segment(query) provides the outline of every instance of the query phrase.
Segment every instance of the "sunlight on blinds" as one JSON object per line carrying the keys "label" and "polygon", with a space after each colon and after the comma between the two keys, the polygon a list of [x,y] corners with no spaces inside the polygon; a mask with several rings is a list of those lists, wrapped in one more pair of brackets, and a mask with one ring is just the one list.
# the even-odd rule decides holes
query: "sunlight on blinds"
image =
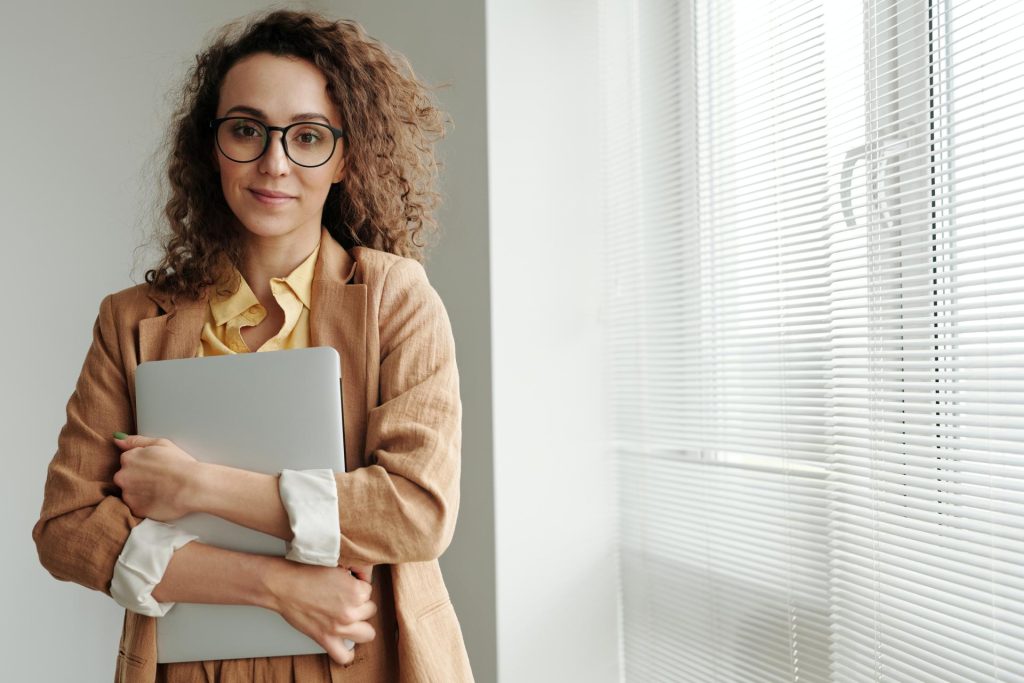
{"label": "sunlight on blinds", "polygon": [[1009,680],[1024,676],[1024,132],[1024,7],[1010,0],[689,2],[602,0],[602,17],[608,265],[610,409],[619,480],[624,666],[627,681]]}

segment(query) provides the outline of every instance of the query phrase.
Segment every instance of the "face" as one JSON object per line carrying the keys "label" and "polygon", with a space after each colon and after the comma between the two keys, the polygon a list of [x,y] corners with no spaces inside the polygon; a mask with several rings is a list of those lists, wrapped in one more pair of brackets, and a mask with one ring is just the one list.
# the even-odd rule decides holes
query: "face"
{"label": "face", "polygon": [[[231,210],[251,236],[272,238],[289,236],[314,241],[319,234],[323,207],[331,184],[341,180],[344,173],[344,139],[339,139],[333,155],[324,165],[309,168],[297,165],[285,155],[281,142],[281,131],[272,131],[268,150],[258,160],[240,164],[225,157],[214,144],[214,152],[224,195]],[[343,129],[340,113],[327,94],[325,76],[312,64],[302,59],[258,53],[240,60],[228,71],[221,86],[217,117],[245,116],[273,126],[285,126],[296,121],[322,122]]]}

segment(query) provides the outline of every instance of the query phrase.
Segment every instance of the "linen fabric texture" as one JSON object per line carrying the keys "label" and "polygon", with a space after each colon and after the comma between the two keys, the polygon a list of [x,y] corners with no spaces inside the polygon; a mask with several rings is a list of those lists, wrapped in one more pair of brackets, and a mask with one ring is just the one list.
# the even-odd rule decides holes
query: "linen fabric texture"
{"label": "linen fabric texture", "polygon": [[[396,680],[402,683],[473,680],[462,635],[436,560],[451,541],[458,509],[461,438],[461,407],[451,328],[443,305],[418,262],[365,247],[342,248],[324,228],[315,262],[309,309],[309,346],[334,346],[341,359],[347,471],[334,474],[337,497],[341,564],[375,564],[374,600],[392,603],[393,635],[395,673],[382,670],[355,675],[359,660],[350,667],[338,666],[322,655],[267,660],[269,669],[254,676],[257,660],[230,660],[206,667],[195,662],[193,681],[302,680],[307,681]],[[102,301],[79,379],[67,405],[67,420],[58,437],[57,450],[49,466],[41,514],[32,531],[41,563],[53,576],[110,594],[116,562],[132,530],[141,523],[121,500],[111,478],[119,467],[120,450],[109,436],[115,431],[134,431],[134,371],[140,362],[193,356],[200,345],[211,293],[208,287],[198,298],[173,301],[144,283],[107,296]],[[132,683],[157,681],[155,618],[126,610],[114,680]]]}

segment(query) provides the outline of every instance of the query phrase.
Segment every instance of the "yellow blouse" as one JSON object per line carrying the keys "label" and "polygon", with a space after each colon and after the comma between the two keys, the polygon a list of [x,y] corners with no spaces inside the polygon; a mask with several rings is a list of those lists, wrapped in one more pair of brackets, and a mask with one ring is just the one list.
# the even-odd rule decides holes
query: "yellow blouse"
{"label": "yellow blouse", "polygon": [[[239,288],[231,295],[212,294],[206,320],[202,332],[198,356],[209,356],[251,352],[240,333],[240,327],[257,325],[265,319],[267,312],[243,277],[239,274]],[[304,348],[309,347],[309,315],[314,267],[320,247],[319,243],[312,253],[285,278],[270,278],[271,293],[284,312],[285,319],[280,331],[255,351],[263,351]]]}
{"label": "yellow blouse", "polygon": [[[397,653],[393,637],[396,627],[389,574],[381,567],[375,570],[375,579],[371,598],[378,606],[378,613],[370,622],[378,635],[372,642],[356,646],[356,660],[346,668],[333,664],[325,654],[283,657],[161,664],[157,668],[157,681],[169,683],[204,683],[211,681],[230,683],[301,681],[311,683],[339,683],[351,681],[381,682],[397,680]],[[259,324],[268,314],[240,273],[239,288],[231,295],[212,294],[197,356],[208,356],[251,352],[240,333],[241,327]],[[305,348],[309,346],[309,314],[314,268],[320,248],[319,243],[312,253],[285,278],[272,278],[270,282],[273,296],[286,315],[280,331],[259,347],[257,351]]]}

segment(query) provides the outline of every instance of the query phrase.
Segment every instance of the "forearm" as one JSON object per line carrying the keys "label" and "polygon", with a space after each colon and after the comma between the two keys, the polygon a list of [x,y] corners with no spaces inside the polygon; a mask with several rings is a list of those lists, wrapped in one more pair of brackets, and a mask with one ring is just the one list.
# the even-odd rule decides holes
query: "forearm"
{"label": "forearm", "polygon": [[366,622],[376,612],[367,578],[361,580],[337,568],[316,567],[294,563],[279,557],[235,552],[193,541],[174,552],[160,582],[152,589],[151,598],[161,603],[189,603],[257,606],[277,612],[290,624],[318,642],[336,662],[343,664],[351,662],[351,650],[356,642],[370,642],[376,633]]}
{"label": "forearm", "polygon": [[160,602],[190,602],[195,603],[252,605],[274,609],[274,600],[271,588],[274,578],[285,567],[281,564],[288,562],[282,558],[231,551],[194,541],[174,552],[160,582],[152,591],[153,598]]}
{"label": "forearm", "polygon": [[[285,558],[294,562],[334,567],[339,565],[340,533],[338,523],[338,504],[336,484],[330,469],[301,471],[286,470],[276,476],[216,465],[196,465],[199,469],[192,501],[186,509],[216,515],[222,519],[286,540],[289,545]],[[352,563],[345,565],[354,568]]]}
{"label": "forearm", "polygon": [[[443,491],[428,489],[403,476],[392,476],[380,466],[357,469],[354,473],[336,473],[339,507],[337,520],[341,531],[342,563],[385,564],[430,560],[439,556],[451,538],[457,506],[457,475],[442,486]],[[281,499],[278,477],[225,466],[202,464],[190,509],[215,515],[223,519],[292,542],[293,536],[288,514]]]}
{"label": "forearm", "polygon": [[341,557],[349,561],[374,565],[429,561],[439,558],[452,538],[458,507],[458,480],[454,477],[448,480],[438,477],[429,483],[389,471],[378,464],[335,475],[338,488],[339,510],[341,534]]}
{"label": "forearm", "polygon": [[290,542],[294,539],[288,516],[280,497],[277,476],[212,464],[202,464],[194,502],[190,507],[195,511],[211,514],[236,524],[262,532]]}
{"label": "forearm", "polygon": [[293,627],[315,640],[333,660],[342,665],[351,663],[354,643],[367,643],[375,637],[375,632],[368,622],[378,608],[370,599],[372,590],[369,584],[336,567],[317,567],[299,564],[277,557],[234,552],[192,541],[174,552],[160,582],[152,591],[152,598],[163,603],[189,602],[194,603],[251,605],[275,611]]}

